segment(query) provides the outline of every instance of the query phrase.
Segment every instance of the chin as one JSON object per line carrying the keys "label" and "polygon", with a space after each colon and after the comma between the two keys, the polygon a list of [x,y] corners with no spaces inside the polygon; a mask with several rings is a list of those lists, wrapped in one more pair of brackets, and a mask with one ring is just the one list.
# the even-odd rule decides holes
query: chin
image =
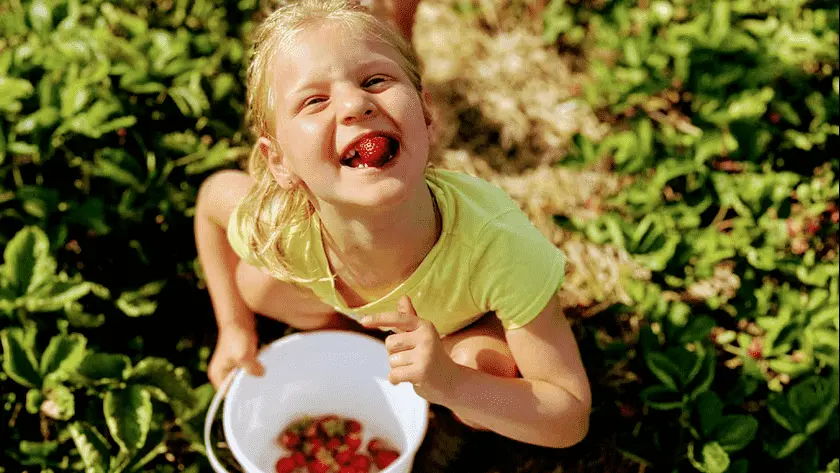
{"label": "chin", "polygon": [[378,183],[378,185],[363,189],[356,189],[355,195],[350,195],[348,200],[350,204],[371,210],[387,210],[399,206],[412,197],[414,193],[414,188],[398,180],[394,179]]}

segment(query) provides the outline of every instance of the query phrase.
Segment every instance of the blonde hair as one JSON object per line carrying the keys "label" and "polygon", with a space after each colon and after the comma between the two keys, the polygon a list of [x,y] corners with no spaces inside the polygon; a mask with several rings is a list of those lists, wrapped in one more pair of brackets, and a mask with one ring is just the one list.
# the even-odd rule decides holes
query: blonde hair
{"label": "blonde hair", "polygon": [[[251,62],[247,70],[248,108],[248,120],[256,138],[268,137],[275,152],[279,152],[274,135],[276,127],[276,91],[272,87],[273,80],[272,65],[276,57],[294,46],[297,36],[308,28],[330,22],[340,25],[348,31],[390,45],[398,54],[400,65],[418,92],[422,94],[421,66],[417,56],[402,34],[355,1],[345,0],[298,0],[284,2],[259,25],[254,32]],[[286,262],[281,239],[284,229],[292,225],[308,222],[315,211],[306,194],[299,186],[288,192],[278,185],[268,167],[266,158],[260,149],[259,144],[255,144],[248,161],[248,172],[256,181],[238,208],[234,224],[258,262],[277,278],[298,282],[311,282],[319,280],[294,274]]]}

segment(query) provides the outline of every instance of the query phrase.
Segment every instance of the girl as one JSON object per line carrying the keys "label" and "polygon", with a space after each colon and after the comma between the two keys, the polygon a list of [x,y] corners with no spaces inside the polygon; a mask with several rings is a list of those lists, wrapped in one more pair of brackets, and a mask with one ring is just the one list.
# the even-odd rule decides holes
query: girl
{"label": "girl", "polygon": [[254,313],[263,314],[301,330],[328,329],[387,329],[396,332],[385,339],[393,383],[408,382],[428,401],[448,408],[465,424],[525,442],[548,447],[569,447],[586,436],[591,403],[589,385],[575,339],[554,297],[564,277],[565,256],[538,231],[503,190],[470,175],[428,168],[433,123],[416,56],[403,36],[356,4],[343,0],[305,0],[283,6],[266,19],[256,34],[254,56],[248,72],[249,108],[257,139],[248,174],[226,170],[210,176],[200,189],[196,207],[195,230],[199,259],[205,273],[219,329],[218,342],[207,373],[217,388],[235,366],[260,376]]}

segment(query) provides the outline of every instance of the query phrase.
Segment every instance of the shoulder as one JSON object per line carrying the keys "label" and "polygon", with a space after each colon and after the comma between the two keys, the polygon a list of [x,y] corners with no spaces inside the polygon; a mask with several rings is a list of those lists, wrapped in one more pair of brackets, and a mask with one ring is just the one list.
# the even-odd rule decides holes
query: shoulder
{"label": "shoulder", "polygon": [[466,173],[439,169],[431,169],[427,175],[427,181],[434,193],[445,219],[445,230],[455,234],[472,246],[473,242],[488,224],[513,211],[520,212],[519,207],[504,190],[492,183]]}
{"label": "shoulder", "polygon": [[442,192],[463,204],[472,206],[473,210],[494,214],[513,208],[519,207],[502,188],[481,178],[462,172],[434,168],[427,171],[427,182],[436,187]]}

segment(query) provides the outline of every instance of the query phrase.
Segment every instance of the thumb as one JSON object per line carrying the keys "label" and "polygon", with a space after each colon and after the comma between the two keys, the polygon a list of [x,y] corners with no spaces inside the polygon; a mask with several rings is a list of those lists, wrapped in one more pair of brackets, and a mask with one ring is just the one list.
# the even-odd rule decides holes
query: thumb
{"label": "thumb", "polygon": [[240,367],[245,370],[249,374],[255,376],[262,376],[264,373],[264,367],[254,355],[245,359],[240,363]]}

